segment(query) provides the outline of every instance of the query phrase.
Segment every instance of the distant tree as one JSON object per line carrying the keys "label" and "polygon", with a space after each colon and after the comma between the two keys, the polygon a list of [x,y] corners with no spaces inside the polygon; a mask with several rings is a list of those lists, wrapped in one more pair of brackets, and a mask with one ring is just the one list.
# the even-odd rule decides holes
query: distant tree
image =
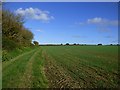
{"label": "distant tree", "polygon": [[114,44],[109,44],[112,45]]}
{"label": "distant tree", "polygon": [[97,45],[101,45],[103,44],[99,44]]}
{"label": "distant tree", "polygon": [[63,45],[62,42],[61,45]]}
{"label": "distant tree", "polygon": [[36,41],[33,41],[34,45],[38,46],[40,44]]}
{"label": "distant tree", "polygon": [[76,43],[72,44],[75,45],[76,45]]}
{"label": "distant tree", "polygon": [[66,43],[66,45],[69,45],[69,43]]}

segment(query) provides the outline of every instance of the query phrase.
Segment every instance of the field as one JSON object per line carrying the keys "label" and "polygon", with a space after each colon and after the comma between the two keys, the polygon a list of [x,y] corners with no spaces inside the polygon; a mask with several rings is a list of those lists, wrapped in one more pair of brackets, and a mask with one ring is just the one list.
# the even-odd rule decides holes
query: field
{"label": "field", "polygon": [[2,64],[2,71],[3,69],[2,76],[2,87],[5,88],[103,88],[116,88],[118,85],[118,46],[41,46],[39,47],[23,52],[25,53],[20,54],[17,56],[8,61],[4,61]]}

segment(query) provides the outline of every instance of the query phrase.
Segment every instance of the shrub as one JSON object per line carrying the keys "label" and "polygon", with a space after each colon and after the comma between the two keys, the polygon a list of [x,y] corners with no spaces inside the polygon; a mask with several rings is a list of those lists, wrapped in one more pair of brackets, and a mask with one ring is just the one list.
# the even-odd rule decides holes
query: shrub
{"label": "shrub", "polygon": [[3,38],[2,41],[2,47],[4,50],[8,50],[9,51],[14,49],[19,46],[14,42],[14,41],[7,38]]}

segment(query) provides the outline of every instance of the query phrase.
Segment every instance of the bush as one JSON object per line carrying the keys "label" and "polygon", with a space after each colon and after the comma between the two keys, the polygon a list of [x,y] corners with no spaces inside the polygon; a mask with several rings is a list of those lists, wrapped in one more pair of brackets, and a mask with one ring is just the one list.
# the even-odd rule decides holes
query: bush
{"label": "bush", "polygon": [[14,14],[14,13],[7,10],[4,10],[3,8],[2,15],[2,33],[3,41],[2,39],[3,43],[2,41],[3,46],[2,44],[3,49],[8,50],[12,50],[18,48],[22,46],[30,46],[30,44],[33,38],[33,33],[26,28],[25,28],[23,24],[24,24],[24,18],[21,16]]}
{"label": "bush", "polygon": [[8,50],[9,51],[14,49],[19,46],[14,42],[14,41],[7,38],[3,38],[2,41],[2,47],[4,50]]}
{"label": "bush", "polygon": [[7,51],[5,50],[3,50],[2,53],[2,61],[8,61],[10,58],[10,56],[9,56]]}

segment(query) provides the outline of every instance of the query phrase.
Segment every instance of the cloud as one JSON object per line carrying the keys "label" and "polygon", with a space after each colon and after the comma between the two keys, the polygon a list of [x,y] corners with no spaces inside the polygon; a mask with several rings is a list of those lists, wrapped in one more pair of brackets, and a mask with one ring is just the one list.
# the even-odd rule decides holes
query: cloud
{"label": "cloud", "polygon": [[84,25],[84,23],[82,22],[77,22],[74,24],[79,25]]}
{"label": "cloud", "polygon": [[97,18],[88,19],[87,22],[90,23],[99,23],[103,22],[102,18],[101,18],[95,17]]}
{"label": "cloud", "polygon": [[81,36],[77,35],[71,37],[75,38],[81,38]]}
{"label": "cloud", "polygon": [[113,38],[113,36],[105,36],[105,38]]}
{"label": "cloud", "polygon": [[[104,18],[99,17],[96,17],[87,19],[83,22],[78,22],[73,25],[76,25],[81,26],[94,25],[96,29],[99,33],[109,33],[113,30],[109,27],[113,26],[116,27],[119,25],[120,25],[118,22],[118,20],[112,20]],[[116,30],[117,30],[117,29],[116,28]]]}
{"label": "cloud", "polygon": [[107,33],[111,31],[112,30],[108,29],[108,27],[97,27],[97,30],[102,33],[107,32]]}
{"label": "cloud", "polygon": [[115,26],[119,25],[118,24],[118,20],[110,20],[103,18],[99,17],[95,17],[95,18],[88,19],[87,22],[89,24],[104,25]]}
{"label": "cloud", "polygon": [[38,32],[43,32],[43,30],[39,29],[35,30]]}
{"label": "cloud", "polygon": [[15,11],[15,13],[20,15],[25,16],[25,18],[31,19],[38,20],[45,22],[48,22],[52,19],[54,19],[54,17],[50,15],[49,16],[50,12],[48,11],[44,11],[40,9],[36,8],[35,8],[29,7],[31,8],[25,8],[27,9],[20,8]]}
{"label": "cloud", "polygon": [[119,40],[114,40],[112,41],[110,42],[112,43],[119,43]]}
{"label": "cloud", "polygon": [[[93,17],[95,18],[90,18],[83,22],[76,22],[75,25],[83,26],[84,24],[84,26],[87,25],[93,25],[103,27],[101,28],[112,26],[116,26],[120,25],[118,22],[118,20],[110,20],[105,18],[97,17]],[[102,30],[105,31],[107,30]]]}
{"label": "cloud", "polygon": [[75,38],[88,38],[86,36],[74,35],[74,36],[71,37]]}

